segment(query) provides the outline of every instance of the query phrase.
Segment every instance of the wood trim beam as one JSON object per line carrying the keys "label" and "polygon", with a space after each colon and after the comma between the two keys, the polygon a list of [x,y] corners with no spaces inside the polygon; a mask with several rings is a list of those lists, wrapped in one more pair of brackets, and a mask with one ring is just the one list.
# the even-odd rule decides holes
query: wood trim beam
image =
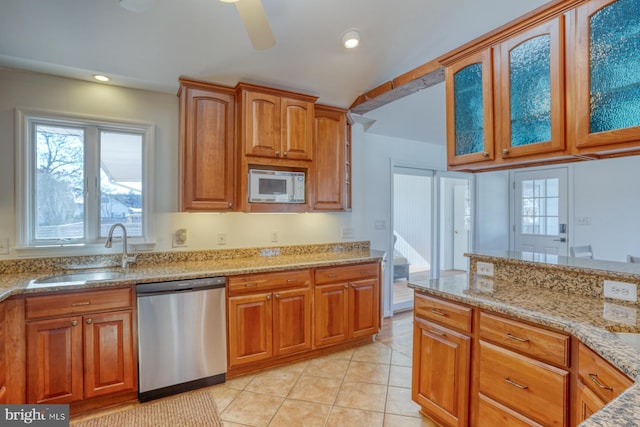
{"label": "wood trim beam", "polygon": [[391,81],[386,82],[358,97],[350,107],[350,111],[355,114],[363,114],[418,91],[435,85],[444,82],[445,73],[444,68],[437,60],[433,60],[395,78]]}
{"label": "wood trim beam", "polygon": [[449,52],[389,81],[384,83],[360,96],[351,104],[350,111],[355,114],[363,114],[418,91],[435,85],[445,81],[445,71],[444,67],[480,50],[488,48],[525,29],[538,24],[550,18],[567,12],[588,0],[552,0],[542,6],[511,21]]}

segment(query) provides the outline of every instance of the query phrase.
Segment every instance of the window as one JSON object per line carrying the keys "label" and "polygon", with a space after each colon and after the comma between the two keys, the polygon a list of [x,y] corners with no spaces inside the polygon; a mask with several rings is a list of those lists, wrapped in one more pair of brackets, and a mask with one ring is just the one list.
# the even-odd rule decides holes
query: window
{"label": "window", "polygon": [[550,235],[559,235],[559,178],[542,178],[544,179],[522,180],[521,217],[521,229],[523,234]]}
{"label": "window", "polygon": [[84,245],[104,242],[109,229],[115,222],[124,224],[133,243],[148,240],[150,227],[150,167],[145,167],[152,140],[152,126],[130,124],[19,112],[19,118],[22,123],[18,165],[19,243],[20,247],[34,247]]}

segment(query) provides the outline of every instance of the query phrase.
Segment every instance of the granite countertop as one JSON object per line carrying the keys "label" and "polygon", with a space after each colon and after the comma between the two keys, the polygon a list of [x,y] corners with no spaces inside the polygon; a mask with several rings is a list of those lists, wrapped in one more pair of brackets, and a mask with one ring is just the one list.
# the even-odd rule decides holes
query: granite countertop
{"label": "granite countertop", "polygon": [[382,260],[385,253],[368,249],[362,250],[345,250],[277,255],[232,257],[224,259],[203,259],[195,261],[167,262],[132,264],[128,271],[120,275],[116,279],[74,283],[70,284],[35,284],[35,280],[53,275],[86,272],[123,271],[118,267],[106,267],[85,269],[49,270],[43,269],[40,273],[26,272],[0,274],[0,301],[14,295],[56,291],[119,286],[164,281],[235,275],[306,268],[362,263]]}
{"label": "granite countertop", "polygon": [[564,331],[576,337],[636,381],[635,384],[586,421],[580,426],[605,426],[640,425],[640,352],[640,348],[635,348],[635,342],[626,336],[619,336],[613,332],[640,333],[640,306],[626,302],[576,294],[538,287],[527,287],[525,293],[522,286],[479,276],[469,280],[469,275],[463,274],[434,280],[410,281],[409,286],[419,291],[521,319]]}

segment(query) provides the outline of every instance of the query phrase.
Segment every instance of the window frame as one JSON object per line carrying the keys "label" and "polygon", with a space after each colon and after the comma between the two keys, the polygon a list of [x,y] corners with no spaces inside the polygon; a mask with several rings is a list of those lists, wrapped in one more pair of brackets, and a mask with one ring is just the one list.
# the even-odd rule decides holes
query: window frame
{"label": "window frame", "polygon": [[[79,253],[86,254],[88,248],[97,253],[110,253],[114,251],[104,249],[104,237],[100,237],[100,199],[101,195],[99,182],[100,176],[100,132],[104,130],[137,134],[141,135],[142,151],[142,237],[129,237],[128,243],[135,251],[155,248],[154,229],[155,220],[154,197],[154,123],[63,113],[44,110],[16,109],[16,159],[15,163],[16,189],[16,251],[35,255],[53,253],[57,255]],[[36,241],[35,236],[35,164],[35,128],[37,124],[49,124],[55,126],[79,127],[85,129],[84,168],[85,204],[84,239],[65,241],[60,240]]]}

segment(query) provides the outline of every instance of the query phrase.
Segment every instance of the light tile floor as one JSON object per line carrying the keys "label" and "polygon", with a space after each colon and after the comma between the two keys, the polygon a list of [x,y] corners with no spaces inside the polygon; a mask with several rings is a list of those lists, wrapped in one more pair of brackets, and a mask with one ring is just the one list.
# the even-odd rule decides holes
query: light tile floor
{"label": "light tile floor", "polygon": [[271,427],[324,426],[390,427],[437,426],[433,422],[419,414],[419,406],[411,400],[411,355],[378,342],[356,348],[324,356],[291,365],[233,379],[210,388],[215,400],[225,427],[249,426],[258,427],[267,426]]}
{"label": "light tile floor", "polygon": [[[384,320],[382,329],[372,344],[229,380],[225,383],[209,387],[217,406],[225,427],[279,427],[311,427],[315,426],[334,427],[437,427],[435,423],[419,414],[419,406],[411,400],[411,357],[413,312],[405,312]],[[113,407],[92,411],[72,417],[71,424],[133,407],[141,403],[133,402]]]}

